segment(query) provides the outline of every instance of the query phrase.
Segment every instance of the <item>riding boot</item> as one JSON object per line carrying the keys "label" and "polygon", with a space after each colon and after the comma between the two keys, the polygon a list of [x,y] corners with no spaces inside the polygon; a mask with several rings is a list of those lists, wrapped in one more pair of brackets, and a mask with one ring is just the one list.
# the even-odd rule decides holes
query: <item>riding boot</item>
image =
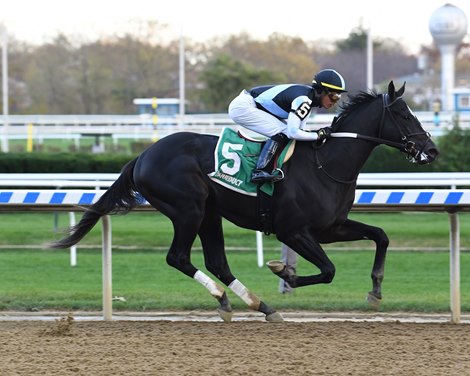
{"label": "riding boot", "polygon": [[279,133],[266,141],[261,152],[257,162],[256,167],[253,171],[251,175],[251,182],[256,183],[263,183],[269,181],[275,181],[279,180],[279,174],[272,174],[274,165],[273,158],[278,150],[283,148],[287,144],[288,140],[287,136],[282,133]]}

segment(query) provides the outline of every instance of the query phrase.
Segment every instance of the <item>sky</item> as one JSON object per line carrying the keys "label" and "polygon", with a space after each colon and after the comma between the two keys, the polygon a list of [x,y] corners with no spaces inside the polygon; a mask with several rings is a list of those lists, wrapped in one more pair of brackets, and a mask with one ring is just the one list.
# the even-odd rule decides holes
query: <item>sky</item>
{"label": "sky", "polygon": [[[393,38],[401,43],[413,53],[418,52],[421,45],[428,45],[433,42],[428,26],[430,17],[435,10],[448,2],[440,0],[340,0],[333,1],[299,0],[288,2],[261,0],[238,0],[234,1],[216,0],[83,0],[77,1],[55,0],[0,0],[0,23],[5,26],[9,34],[22,41],[39,44],[49,41],[60,32],[70,36],[80,36],[90,41],[110,35],[132,31],[131,20],[153,20],[166,25],[170,37],[178,38],[181,34],[194,41],[204,41],[217,37],[246,32],[256,39],[264,39],[274,32],[279,32],[286,35],[302,37],[305,41],[342,39],[347,37],[350,31],[362,23],[366,27],[370,27],[373,36],[384,38]],[[470,23],[470,0],[454,0],[449,2],[463,10]]]}

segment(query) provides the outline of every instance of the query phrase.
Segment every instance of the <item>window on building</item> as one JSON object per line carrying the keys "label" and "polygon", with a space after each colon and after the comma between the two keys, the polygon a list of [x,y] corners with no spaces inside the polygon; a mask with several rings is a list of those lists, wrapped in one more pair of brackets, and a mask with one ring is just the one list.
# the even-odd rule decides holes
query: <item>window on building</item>
{"label": "window on building", "polygon": [[459,108],[462,109],[470,109],[470,95],[460,95],[459,98]]}

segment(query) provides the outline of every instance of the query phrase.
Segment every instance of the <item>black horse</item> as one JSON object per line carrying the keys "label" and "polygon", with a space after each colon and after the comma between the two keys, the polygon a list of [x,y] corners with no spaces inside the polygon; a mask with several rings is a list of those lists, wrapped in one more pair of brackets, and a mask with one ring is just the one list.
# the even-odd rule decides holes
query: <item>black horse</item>
{"label": "black horse", "polygon": [[[299,276],[290,268],[278,261],[267,263],[271,270],[294,287],[331,282],[335,275],[335,267],[321,247],[321,243],[369,239],[376,243],[376,253],[371,275],[373,288],[368,297],[372,303],[378,303],[381,298],[381,285],[384,275],[384,263],[389,240],[382,229],[347,219],[353,203],[358,174],[372,151],[378,144],[386,144],[401,150],[414,162],[424,164],[432,162],[438,154],[437,148],[402,98],[404,85],[396,92],[393,82],[389,82],[388,93],[382,94],[361,92],[344,105],[334,126],[336,134],[321,145],[310,142],[297,142],[292,158],[283,165],[285,178],[276,184],[272,202],[272,231],[278,239],[321,270],[319,274]],[[140,204],[142,197],[171,220],[174,228],[174,237],[167,256],[167,263],[202,284],[220,302],[219,313],[224,321],[230,321],[232,309],[224,288],[191,263],[191,248],[196,236],[200,237],[207,269],[246,303],[250,308],[265,313],[267,321],[282,321],[282,317],[250,291],[232,274],[226,259],[222,226],[222,217],[243,228],[261,230],[257,209],[257,197],[240,194],[212,181],[208,176],[214,169],[214,151],[219,137],[182,132],[165,137],[144,151],[141,155],[124,166],[120,176],[98,201],[87,210],[78,224],[70,229],[70,235],[50,245],[54,248],[67,248],[79,242],[104,215],[126,212]]]}

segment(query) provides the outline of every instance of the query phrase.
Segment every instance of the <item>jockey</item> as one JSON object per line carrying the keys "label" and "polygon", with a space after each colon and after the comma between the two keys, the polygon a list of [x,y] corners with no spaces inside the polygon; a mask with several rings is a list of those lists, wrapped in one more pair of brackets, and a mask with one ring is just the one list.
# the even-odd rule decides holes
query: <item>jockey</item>
{"label": "jockey", "polygon": [[278,150],[285,146],[289,139],[304,141],[314,141],[328,138],[332,132],[330,127],[323,128],[315,132],[304,131],[303,128],[313,107],[322,107],[328,109],[335,105],[341,97],[342,92],[346,92],[345,81],[339,73],[332,69],[325,69],[317,73],[313,78],[312,85],[296,84],[285,84],[254,87],[248,91],[244,90],[229,104],[229,115],[233,121],[239,125],[261,134],[269,138],[266,142],[260,154],[256,167],[251,176],[251,181],[255,183],[263,183],[267,181],[276,181],[281,179],[273,170],[274,163],[273,158]]}

